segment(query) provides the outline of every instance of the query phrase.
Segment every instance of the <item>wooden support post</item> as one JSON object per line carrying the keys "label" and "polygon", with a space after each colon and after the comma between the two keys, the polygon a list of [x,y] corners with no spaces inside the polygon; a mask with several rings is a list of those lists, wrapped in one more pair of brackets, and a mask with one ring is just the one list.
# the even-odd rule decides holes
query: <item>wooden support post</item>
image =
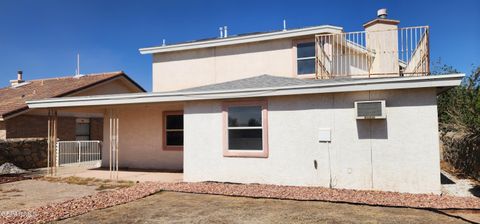
{"label": "wooden support post", "polygon": [[108,113],[109,115],[109,165],[110,179],[113,179],[118,180],[119,160],[119,121],[118,112],[114,109],[109,109]]}
{"label": "wooden support post", "polygon": [[57,112],[55,109],[49,109],[48,112],[48,126],[47,147],[47,164],[48,174],[53,175],[51,176],[56,175],[56,171],[57,158],[56,154],[57,138],[57,123],[58,119]]}

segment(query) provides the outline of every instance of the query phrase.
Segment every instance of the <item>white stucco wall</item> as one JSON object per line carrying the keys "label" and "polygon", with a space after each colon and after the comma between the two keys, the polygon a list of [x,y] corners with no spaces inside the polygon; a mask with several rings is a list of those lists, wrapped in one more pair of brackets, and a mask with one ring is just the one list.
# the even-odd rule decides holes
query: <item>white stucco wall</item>
{"label": "white stucco wall", "polygon": [[[119,167],[124,168],[153,169],[166,170],[182,170],[183,166],[183,151],[164,151],[162,148],[163,111],[171,111],[182,110],[183,106],[180,104],[162,104],[160,105],[139,105],[116,108],[119,114]],[[107,113],[104,118],[104,144],[102,150],[102,167],[109,167],[109,119]]]}
{"label": "white stucco wall", "polygon": [[[185,104],[185,121],[184,181],[211,181],[309,186],[318,186],[353,189],[368,189],[420,193],[440,193],[439,144],[437,122],[436,91],[432,88],[428,89],[395,90],[281,97],[268,98],[269,154],[268,158],[241,158],[223,157],[222,148],[222,127],[221,102],[215,101],[191,102]],[[356,120],[354,114],[354,100],[385,99],[387,103],[387,120]],[[317,139],[318,128],[332,128],[332,143],[319,143]],[[316,170],[314,164],[315,159],[318,165]]]}

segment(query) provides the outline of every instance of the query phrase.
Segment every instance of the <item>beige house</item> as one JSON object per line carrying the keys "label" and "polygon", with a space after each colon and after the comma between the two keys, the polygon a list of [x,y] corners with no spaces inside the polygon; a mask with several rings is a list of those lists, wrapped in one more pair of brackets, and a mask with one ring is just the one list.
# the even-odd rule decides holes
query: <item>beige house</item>
{"label": "beige house", "polygon": [[[44,138],[48,136],[47,124],[48,118],[43,110],[33,110],[29,109],[25,101],[30,100],[36,100],[46,98],[72,96],[86,96],[107,94],[132,93],[145,92],[145,90],[131,79],[124,72],[117,72],[90,74],[77,76],[70,76],[44,79],[30,80],[24,80],[22,72],[20,70],[17,75],[17,79],[11,81],[11,85],[0,89],[0,140],[20,138]],[[103,113],[97,114],[86,114],[64,113],[60,115],[59,128],[59,139],[64,140],[103,140]]]}
{"label": "beige house", "polygon": [[[419,193],[440,193],[439,144],[436,95],[440,92],[460,84],[463,74],[431,76],[429,70],[428,27],[398,28],[399,21],[387,19],[384,11],[379,11],[379,17],[365,24],[365,31],[346,33],[339,27],[323,26],[232,36],[140,49],[141,54],[153,54],[153,93],[147,93],[70,97],[28,101],[28,107],[72,113],[104,113],[104,145],[101,165],[112,168],[135,168],[169,170],[182,170],[184,181],[210,181],[327,187],[353,189],[367,189]],[[51,144],[55,144],[55,133],[50,133]],[[50,117],[54,125],[55,116]]]}

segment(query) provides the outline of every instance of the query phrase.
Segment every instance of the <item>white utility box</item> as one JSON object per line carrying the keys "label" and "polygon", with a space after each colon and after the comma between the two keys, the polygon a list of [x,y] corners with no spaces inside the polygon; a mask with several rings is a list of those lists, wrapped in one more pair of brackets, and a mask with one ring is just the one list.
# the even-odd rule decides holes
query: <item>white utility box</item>
{"label": "white utility box", "polygon": [[318,131],[318,138],[319,142],[331,142],[331,129],[329,128],[319,128]]}

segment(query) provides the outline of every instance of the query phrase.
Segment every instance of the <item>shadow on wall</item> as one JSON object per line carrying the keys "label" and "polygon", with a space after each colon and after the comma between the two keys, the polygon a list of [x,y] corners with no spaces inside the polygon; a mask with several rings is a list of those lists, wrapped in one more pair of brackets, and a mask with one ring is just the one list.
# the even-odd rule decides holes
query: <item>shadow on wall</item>
{"label": "shadow on wall", "polygon": [[370,120],[358,120],[356,121],[357,127],[357,135],[359,139],[388,139],[388,131],[387,120],[385,119],[379,119],[377,120],[374,119]]}

